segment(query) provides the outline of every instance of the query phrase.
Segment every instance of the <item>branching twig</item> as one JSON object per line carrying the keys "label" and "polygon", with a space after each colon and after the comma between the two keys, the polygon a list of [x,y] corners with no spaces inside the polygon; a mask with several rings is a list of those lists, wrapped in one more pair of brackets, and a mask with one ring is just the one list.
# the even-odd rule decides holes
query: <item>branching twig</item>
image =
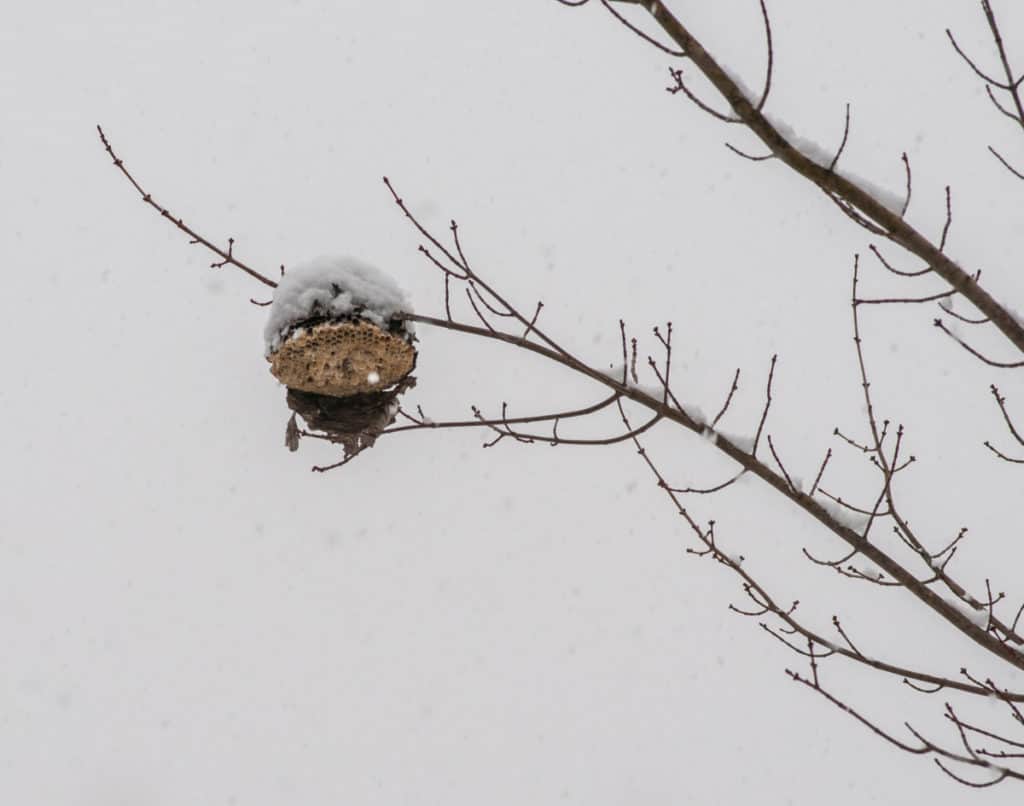
{"label": "branching twig", "polygon": [[265,285],[275,289],[278,284],[233,256],[233,238],[229,238],[227,251],[222,250],[190,227],[179,217],[174,217],[169,210],[156,202],[150,193],[146,191],[127,169],[121,159],[114,151],[101,126],[97,125],[97,131],[104,148],[121,174],[126,178],[139,194],[143,202],[151,207],[190,238],[190,243],[202,245],[220,257],[221,261],[212,263],[212,268],[231,264]]}
{"label": "branching twig", "polygon": [[[818,162],[795,146],[767,119],[758,105],[746,96],[743,90],[688,29],[660,0],[647,0],[639,4],[678,47],[671,55],[686,57],[716,89],[731,108],[731,114],[721,113],[696,98],[685,86],[677,68],[671,68],[674,82],[669,91],[683,92],[703,110],[721,120],[740,123],[760,139],[780,161],[818,187],[839,205],[843,212],[868,229],[887,238],[921,259],[956,291],[961,293],[1004,334],[1017,350],[1024,354],[1024,327],[996,299],[974,282],[971,275],[946,255],[940,245],[934,244],[903,219],[902,210],[891,210],[868,190]],[[602,0],[602,4],[624,24],[647,41],[653,41],[612,8],[611,0]]]}

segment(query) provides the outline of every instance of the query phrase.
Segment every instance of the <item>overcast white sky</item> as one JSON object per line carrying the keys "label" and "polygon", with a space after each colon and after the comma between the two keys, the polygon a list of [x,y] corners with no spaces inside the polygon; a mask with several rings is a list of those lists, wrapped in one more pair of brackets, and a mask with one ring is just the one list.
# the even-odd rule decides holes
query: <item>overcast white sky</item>
{"label": "overcast white sky", "polygon": [[[688,536],[631,448],[480,447],[483,435],[466,432],[396,436],[333,475],[311,475],[309,466],[337,458],[323,445],[283,448],[287,407],[262,355],[263,289],[239,272],[208,270],[210,258],[142,205],[109,163],[94,134],[98,122],[154,195],[214,240],[235,236],[238,255],[267,271],[323,253],[353,253],[390,271],[425,313],[440,312],[439,284],[379,179],[387,173],[423,220],[442,229],[456,216],[477,269],[527,310],[541,297],[548,330],[594,365],[615,362],[619,317],[641,334],[671,318],[677,339],[677,395],[713,411],[742,366],[741,394],[724,430],[753,433],[770,354],[780,354],[770,428],[795,474],[812,478],[835,425],[855,432],[863,422],[847,313],[851,262],[870,239],[780,165],[741,162],[721,144],[757,145],[665,92],[668,58],[640,44],[596,6],[571,11],[549,0],[240,3],[231,1],[74,4],[66,0],[9,10],[0,34],[0,246],[7,277],[0,313],[6,344],[0,430],[0,802],[28,804],[711,804],[1020,803],[1019,785],[977,794],[956,788],[927,761],[897,754],[782,673],[799,660],[725,606],[740,593],[726,570],[684,554]],[[951,254],[1023,310],[1021,189],[984,150],[991,143],[1022,162],[1021,135],[997,115],[944,38],[946,26],[991,64],[984,22],[976,3],[775,1],[776,84],[769,110],[812,140],[837,144],[847,101],[854,113],[845,167],[899,191],[905,150],[916,171],[912,222],[933,234],[942,226],[944,185],[955,187]],[[929,326],[934,309],[871,310],[865,318],[868,357],[883,414],[906,424],[919,463],[903,489],[917,523],[938,546],[969,524],[961,572],[1021,600],[1020,471],[994,463],[980,442],[1004,437],[987,389],[994,380],[1024,408],[1024,383],[980,366]],[[874,651],[950,672],[979,658],[900,591],[865,589],[806,566],[800,546],[834,557],[843,547],[754,483],[693,505],[700,518],[716,518],[721,539],[822,625],[835,613]],[[595,401],[601,392],[525,354],[422,328],[416,402],[435,418],[466,416],[470,404],[522,413]],[[755,1],[676,2],[670,5],[746,83],[758,86],[765,57]],[[837,663],[827,667],[834,689],[896,731],[908,716],[941,731],[941,702]],[[705,443],[662,429],[648,440],[675,483],[715,483],[731,470]],[[840,453],[832,483],[852,495],[868,492],[862,458]],[[995,6],[1024,65],[1024,9],[1004,0]],[[875,291],[929,293],[935,285],[894,286],[871,265],[864,280]]]}

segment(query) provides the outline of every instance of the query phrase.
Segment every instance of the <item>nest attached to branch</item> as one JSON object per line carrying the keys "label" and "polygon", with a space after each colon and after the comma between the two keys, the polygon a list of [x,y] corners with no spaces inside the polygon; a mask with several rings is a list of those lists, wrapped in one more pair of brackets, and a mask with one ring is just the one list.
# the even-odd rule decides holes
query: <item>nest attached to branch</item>
{"label": "nest attached to branch", "polygon": [[[289,408],[304,420],[310,431],[320,432],[329,441],[342,445],[347,458],[372,446],[381,432],[394,422],[398,409],[398,397],[416,383],[410,374],[415,366],[417,354],[401,322],[395,319],[387,330],[360,318],[330,319],[321,317],[294,324],[277,350],[268,356],[272,374],[288,388],[287,401]],[[285,442],[289,450],[296,451],[301,434],[293,415],[288,425]]]}

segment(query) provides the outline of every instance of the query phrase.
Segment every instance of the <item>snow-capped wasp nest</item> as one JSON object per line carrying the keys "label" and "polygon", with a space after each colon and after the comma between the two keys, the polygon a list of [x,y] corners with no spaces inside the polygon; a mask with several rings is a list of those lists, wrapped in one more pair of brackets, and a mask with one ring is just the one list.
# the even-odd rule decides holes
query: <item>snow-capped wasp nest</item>
{"label": "snow-capped wasp nest", "polygon": [[[273,375],[289,389],[287,400],[290,408],[307,423],[308,428],[343,446],[348,457],[372,445],[377,436],[395,420],[399,395],[416,383],[410,374],[416,364],[413,324],[401,316],[411,310],[406,297],[390,277],[371,266],[350,258],[321,258],[289,271],[277,286],[265,332],[266,354]],[[301,433],[292,416],[285,442],[294,451]]]}

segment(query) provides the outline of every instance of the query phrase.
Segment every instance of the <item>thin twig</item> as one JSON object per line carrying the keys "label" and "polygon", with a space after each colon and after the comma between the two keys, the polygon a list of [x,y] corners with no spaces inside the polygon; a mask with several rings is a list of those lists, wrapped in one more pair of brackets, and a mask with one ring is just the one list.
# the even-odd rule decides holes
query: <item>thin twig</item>
{"label": "thin twig", "polygon": [[211,264],[211,268],[231,264],[270,288],[276,288],[277,283],[247,265],[234,256],[233,251],[234,238],[229,238],[227,252],[220,248],[191,228],[179,217],[175,218],[170,211],[155,201],[151,194],[147,192],[128,170],[123,161],[115,152],[101,126],[97,125],[96,129],[104,148],[111,158],[115,166],[136,190],[144,203],[151,207],[190,238],[190,243],[202,245],[220,257],[221,261]]}

